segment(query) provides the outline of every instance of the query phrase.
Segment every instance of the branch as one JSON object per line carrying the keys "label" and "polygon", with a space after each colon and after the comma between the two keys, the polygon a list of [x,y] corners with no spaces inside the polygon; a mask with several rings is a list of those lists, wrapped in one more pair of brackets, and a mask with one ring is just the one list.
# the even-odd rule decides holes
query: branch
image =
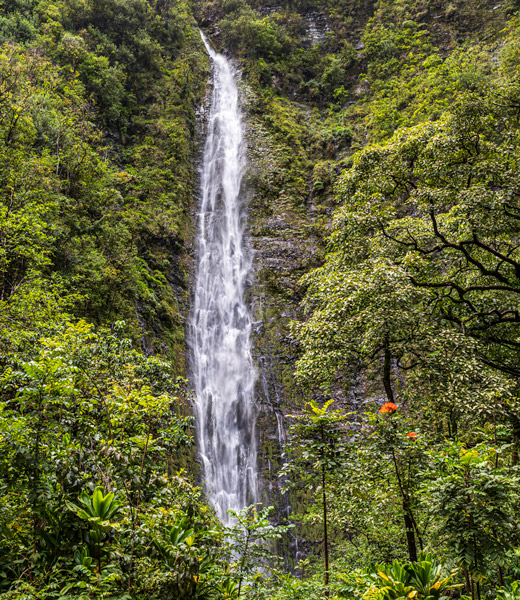
{"label": "branch", "polygon": [[495,278],[507,285],[511,285],[508,278],[507,278],[497,270],[490,270],[482,263],[472,256],[466,249],[463,244],[467,244],[469,242],[455,243],[448,241],[446,237],[440,232],[434,212],[432,208],[429,213],[432,223],[434,234],[443,243],[445,248],[450,248],[458,250],[463,254],[467,261],[477,267],[482,274],[488,276]]}

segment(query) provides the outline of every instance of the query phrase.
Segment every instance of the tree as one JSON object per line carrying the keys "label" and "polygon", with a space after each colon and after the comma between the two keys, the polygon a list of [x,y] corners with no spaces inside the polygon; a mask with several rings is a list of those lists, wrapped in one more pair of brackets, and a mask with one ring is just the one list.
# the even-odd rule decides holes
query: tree
{"label": "tree", "polygon": [[[520,232],[517,211],[520,134],[512,109],[519,89],[514,86],[500,91],[504,103],[498,107],[493,97],[465,96],[452,111],[437,121],[398,131],[387,144],[368,147],[353,158],[352,168],[343,175],[339,194],[344,203],[335,214],[326,263],[303,279],[308,291],[304,303],[310,320],[293,327],[304,349],[296,373],[304,383],[320,382],[326,389],[348,388],[357,373],[380,380],[387,400],[408,403],[409,408],[431,420],[434,427],[456,437],[458,425],[484,415],[496,422],[509,421],[515,447],[511,455],[516,461],[519,431],[515,408],[518,394],[518,327],[517,304],[520,291]],[[436,407],[445,408],[445,417]]]}
{"label": "tree", "polygon": [[498,566],[502,585],[502,568],[505,564],[505,552],[512,542],[517,525],[513,513],[518,494],[516,490],[518,478],[516,470],[498,464],[498,449],[483,443],[471,448],[454,443],[445,447],[443,452],[430,453],[442,468],[440,475],[424,485],[424,502],[433,517],[437,532],[446,542],[447,554],[463,568],[466,580],[466,592],[481,599],[480,582],[485,575],[489,574],[492,565]]}
{"label": "tree", "polygon": [[520,291],[519,218],[516,205],[518,193],[518,158],[520,151],[520,134],[514,117],[501,107],[495,105],[493,99],[468,96],[459,101],[453,112],[442,117],[439,121],[401,130],[387,144],[368,148],[356,157],[352,168],[345,176],[340,193],[345,203],[336,216],[333,243],[349,243],[357,245],[403,269],[413,287],[427,292],[429,305],[447,324],[480,341],[479,352],[484,363],[507,374],[518,376],[515,335],[519,318],[516,305]]}
{"label": "tree", "polygon": [[249,582],[250,587],[254,587],[254,583],[249,578],[254,577],[258,574],[260,569],[268,569],[274,566],[276,559],[267,544],[271,541],[278,540],[289,531],[292,525],[273,525],[269,519],[269,514],[273,511],[273,507],[266,507],[259,510],[255,504],[238,511],[230,510],[229,515],[235,519],[235,523],[224,530],[227,547],[227,558],[230,562],[229,570],[236,585],[233,595],[240,599],[244,582]]}
{"label": "tree", "polygon": [[424,450],[417,432],[409,429],[413,426],[409,420],[399,414],[400,410],[394,403],[386,402],[370,422],[373,428],[369,439],[365,442],[371,451],[377,469],[381,468],[382,457],[387,457],[393,471],[394,486],[400,498],[409,558],[410,562],[417,562],[418,556],[418,544],[423,551],[422,534],[420,530],[417,515],[417,492],[420,480],[425,474],[421,464],[424,460]]}
{"label": "tree", "polygon": [[[159,514],[180,511],[179,502],[195,512],[199,495],[182,476],[175,475],[191,445],[191,418],[182,416],[183,381],[171,380],[171,366],[158,358],[147,358],[132,349],[130,342],[121,335],[121,324],[117,325],[115,335],[103,330],[95,332],[92,326],[80,322],[66,325],[60,333],[40,341],[39,353],[30,362],[15,361],[1,379],[0,446],[0,484],[5,491],[5,508],[1,512],[0,547],[5,550],[6,581],[9,585],[25,578],[42,586],[54,578],[65,583],[60,569],[70,572],[71,547],[87,545],[81,563],[88,563],[91,549],[95,554],[97,578],[92,585],[109,585],[105,579],[110,573],[133,593],[138,585],[134,578],[136,562],[142,559],[144,533],[160,526]],[[88,532],[73,516],[72,511],[89,524]],[[116,527],[112,522],[116,509],[120,520]],[[81,576],[74,584],[81,587]],[[82,576],[90,577],[88,568]]]}
{"label": "tree", "polygon": [[418,355],[433,327],[428,321],[421,304],[423,294],[411,285],[404,270],[379,257],[363,256],[363,248],[338,243],[333,245],[324,265],[301,279],[307,291],[303,305],[309,318],[305,323],[293,323],[293,331],[298,337],[304,351],[297,364],[296,376],[302,382],[313,386],[317,384],[329,392],[339,387],[347,390],[358,371],[363,369],[379,382],[389,402],[394,402],[398,395],[394,379],[394,366],[414,365]]}
{"label": "tree", "polygon": [[306,487],[310,487],[321,502],[323,534],[324,570],[324,593],[328,598],[329,592],[329,534],[327,489],[328,481],[334,470],[340,466],[344,444],[344,440],[347,429],[346,420],[349,416],[338,410],[328,410],[333,401],[326,402],[321,408],[314,400],[306,404],[306,411],[293,416],[295,422],[289,429],[289,440],[285,450],[288,461],[282,470],[281,476],[296,475]]}

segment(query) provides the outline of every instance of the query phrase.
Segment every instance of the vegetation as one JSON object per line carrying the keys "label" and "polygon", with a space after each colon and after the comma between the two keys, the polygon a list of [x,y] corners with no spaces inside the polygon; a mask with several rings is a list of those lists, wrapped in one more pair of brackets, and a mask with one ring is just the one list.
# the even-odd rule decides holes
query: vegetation
{"label": "vegetation", "polygon": [[[459,570],[454,580],[465,588],[457,592],[479,598],[517,578],[517,499],[515,489],[518,459],[517,408],[517,267],[518,255],[517,194],[518,76],[508,59],[517,46],[510,29],[517,26],[515,16],[504,32],[506,41],[498,57],[500,65],[492,77],[483,70],[470,87],[453,94],[450,108],[422,123],[398,129],[390,138],[354,154],[337,185],[340,207],[335,211],[325,264],[304,277],[306,320],[292,327],[303,348],[297,367],[297,377],[317,398],[362,393],[365,401],[348,434],[350,443],[344,451],[331,502],[344,541],[337,544],[338,580],[342,569],[355,567],[360,556],[352,556],[360,547],[365,561],[409,558],[409,566],[395,565],[377,571],[390,588],[379,592],[380,596],[413,597],[421,592],[407,584],[407,574],[416,564],[424,548]],[[317,507],[308,510],[308,518],[320,519]],[[428,91],[424,106],[432,107]]]}
{"label": "vegetation", "polygon": [[[147,0],[5,0],[0,13],[0,599],[264,599],[339,598],[371,600],[517,599],[520,595],[519,470],[520,121],[519,16],[517,2],[297,0],[275,4],[242,0],[154,2]],[[203,101],[209,65],[194,18],[240,63],[249,138],[252,235],[260,257],[252,293],[266,301],[257,344],[274,364],[272,378],[285,395],[284,413],[291,425],[281,459],[266,427],[261,463],[284,464],[264,489],[280,487],[293,524],[281,523],[280,511],[254,505],[234,514],[231,528],[218,523],[196,481],[190,396],[186,381],[184,331],[198,133],[196,112]],[[262,262],[262,249],[273,242],[282,248],[274,263]],[[297,538],[300,551],[296,563],[286,550]],[[285,549],[285,565],[274,555]]]}
{"label": "vegetation", "polygon": [[[201,11],[220,43],[242,59],[250,96],[249,113],[262,145],[267,136],[274,149],[267,164],[251,151],[261,170],[253,205],[259,248],[263,236],[277,235],[269,222],[284,220],[294,232],[290,243],[301,247],[306,235],[319,246],[332,206],[336,205],[322,265],[294,281],[313,262],[279,275],[265,274],[268,292],[286,309],[304,291],[303,314],[292,323],[292,342],[300,343],[295,381],[281,374],[293,419],[282,473],[309,558],[301,562],[296,577],[278,571],[265,584],[265,598],[427,596],[435,594],[410,584],[411,574],[425,559],[438,566],[439,580],[453,587],[440,594],[452,597],[510,594],[518,574],[517,549],[518,379],[517,365],[518,191],[518,18],[515,5],[380,1],[371,6],[348,3],[281,3],[267,11],[263,3],[223,2],[202,4]],[[273,354],[294,355],[294,346],[263,335]]]}
{"label": "vegetation", "polygon": [[[199,44],[192,43],[193,27],[185,5],[177,4],[157,11],[144,1],[113,3],[6,3],[2,9],[2,51],[0,55],[2,196],[2,301],[6,306],[5,320],[19,319],[36,309],[46,322],[44,290],[54,290],[50,306],[60,305],[100,325],[124,317],[134,340],[140,338],[147,353],[165,341],[180,373],[182,369],[182,323],[179,311],[185,285],[181,268],[172,269],[174,258],[182,265],[182,252],[177,249],[186,238],[193,176],[190,160],[194,151],[195,114],[205,79],[204,66],[207,62]],[[26,333],[37,321],[36,314],[24,328]],[[24,296],[26,305],[16,305],[15,296]]]}

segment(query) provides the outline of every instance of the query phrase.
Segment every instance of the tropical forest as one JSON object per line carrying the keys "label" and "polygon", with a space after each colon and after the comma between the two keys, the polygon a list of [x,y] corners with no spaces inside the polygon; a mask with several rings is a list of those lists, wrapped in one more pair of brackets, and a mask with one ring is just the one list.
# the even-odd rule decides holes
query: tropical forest
{"label": "tropical forest", "polygon": [[520,600],[520,0],[0,0],[0,600]]}

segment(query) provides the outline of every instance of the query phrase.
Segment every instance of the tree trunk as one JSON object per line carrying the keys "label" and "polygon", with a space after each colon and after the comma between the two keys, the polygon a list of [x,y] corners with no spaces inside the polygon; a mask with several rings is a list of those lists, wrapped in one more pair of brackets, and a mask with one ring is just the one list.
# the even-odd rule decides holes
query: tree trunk
{"label": "tree trunk", "polygon": [[322,463],[322,488],[323,510],[324,545],[324,587],[325,585],[324,594],[327,599],[329,596],[329,559],[328,536],[327,509],[327,502],[325,485],[326,483],[325,469],[325,465]]}
{"label": "tree trunk", "polygon": [[240,576],[239,580],[238,587],[237,599],[239,599],[241,595],[241,588],[244,576],[243,576],[245,564],[245,560],[249,557],[247,556],[249,543],[250,541],[251,531],[247,530],[244,549],[243,554],[241,558],[240,565]]}
{"label": "tree trunk", "polygon": [[384,342],[384,353],[383,376],[383,383],[388,401],[390,402],[394,402],[394,396],[392,387],[391,382],[391,354],[389,346],[389,338],[387,333]]}
{"label": "tree trunk", "polygon": [[[413,514],[411,509],[409,496],[403,485],[396,456],[393,448],[391,454],[394,466],[399,489],[401,495],[404,514],[405,531],[406,533],[409,557],[411,562],[417,562],[417,547],[415,538],[414,527],[416,524],[414,521]],[[422,541],[420,538],[418,529],[417,527],[417,532],[422,549]]]}
{"label": "tree trunk", "polygon": [[465,589],[466,595],[470,595],[471,591],[471,587],[469,575],[468,571],[464,566],[463,573],[464,571],[465,583]]}
{"label": "tree trunk", "polygon": [[411,562],[417,562],[417,549],[412,518],[411,518],[405,503],[403,503],[405,528],[408,548],[409,558]]}

